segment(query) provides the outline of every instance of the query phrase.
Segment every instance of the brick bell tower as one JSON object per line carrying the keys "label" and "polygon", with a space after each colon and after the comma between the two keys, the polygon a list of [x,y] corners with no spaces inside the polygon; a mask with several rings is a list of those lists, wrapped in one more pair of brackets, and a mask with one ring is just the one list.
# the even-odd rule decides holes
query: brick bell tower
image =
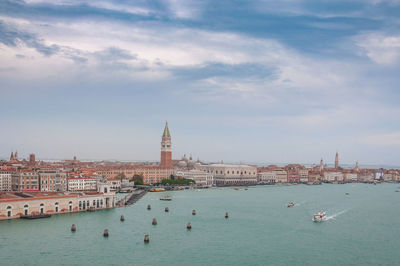
{"label": "brick bell tower", "polygon": [[166,121],[166,123],[162,137],[161,146],[161,156],[160,167],[163,168],[172,168],[172,147],[171,138],[168,126],[168,121]]}

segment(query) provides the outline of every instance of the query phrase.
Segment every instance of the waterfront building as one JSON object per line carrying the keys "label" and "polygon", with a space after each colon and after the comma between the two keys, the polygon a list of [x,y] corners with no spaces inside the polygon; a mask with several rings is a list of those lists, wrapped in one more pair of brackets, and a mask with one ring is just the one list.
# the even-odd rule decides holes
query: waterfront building
{"label": "waterfront building", "polygon": [[40,182],[40,191],[66,191],[67,189],[67,182],[66,173],[61,172],[58,170],[40,170],[38,171]]}
{"label": "waterfront building", "polygon": [[115,193],[111,192],[108,184],[102,182],[99,186],[97,191],[84,193],[56,192],[8,192],[0,193],[0,220],[5,219],[19,218],[23,215],[53,214],[57,214],[109,208],[115,207],[116,199]]}
{"label": "waterfront building", "polygon": [[314,170],[315,171],[310,171],[308,175],[308,182],[312,182],[319,181],[321,180],[321,176],[320,171]]}
{"label": "waterfront building", "polygon": [[161,155],[160,166],[161,168],[165,168],[167,169],[172,167],[172,148],[171,137],[168,126],[168,122],[166,122],[164,130],[162,137],[161,146]]}
{"label": "waterfront building", "polygon": [[344,180],[350,182],[354,182],[358,181],[358,175],[357,173],[349,172],[345,172],[344,175]]}
{"label": "waterfront building", "polygon": [[324,173],[323,178],[322,180],[326,182],[340,182],[344,180],[344,176],[342,172],[337,171],[333,171],[325,170]]}
{"label": "waterfront building", "polygon": [[300,169],[298,170],[299,174],[299,182],[303,183],[307,183],[309,180],[309,170],[307,169]]}
{"label": "waterfront building", "polygon": [[276,183],[287,183],[288,181],[288,176],[286,171],[282,169],[280,170],[274,170],[276,178]]}
{"label": "waterfront building", "polygon": [[196,164],[196,168],[210,174],[214,176],[215,183],[217,186],[236,185],[248,185],[257,184],[257,167],[248,165],[237,165],[225,164],[221,163],[221,164],[197,165]]}
{"label": "waterfront building", "polygon": [[264,172],[259,172],[257,175],[257,183],[260,184],[275,184],[276,182],[276,175],[275,171],[266,171]]}
{"label": "waterfront building", "polygon": [[0,171],[0,191],[11,191],[12,189],[12,172],[8,171]]}
{"label": "waterfront building", "polygon": [[176,173],[176,177],[194,180],[197,186],[202,187],[209,187],[213,185],[214,185],[214,179],[213,175],[204,171],[193,169],[192,170],[184,171],[177,171]]}
{"label": "waterfront building", "polygon": [[40,191],[39,178],[39,177],[38,173],[32,171],[26,170],[20,170],[20,171],[12,173],[12,190],[15,191]]}

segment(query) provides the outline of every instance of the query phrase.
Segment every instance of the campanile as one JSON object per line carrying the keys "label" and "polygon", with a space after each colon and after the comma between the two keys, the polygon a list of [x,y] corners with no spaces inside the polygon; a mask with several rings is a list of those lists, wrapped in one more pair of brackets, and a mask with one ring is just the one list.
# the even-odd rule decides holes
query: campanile
{"label": "campanile", "polygon": [[171,137],[168,126],[168,123],[167,120],[165,126],[164,131],[162,136],[161,147],[161,154],[160,167],[163,168],[172,168],[172,154]]}

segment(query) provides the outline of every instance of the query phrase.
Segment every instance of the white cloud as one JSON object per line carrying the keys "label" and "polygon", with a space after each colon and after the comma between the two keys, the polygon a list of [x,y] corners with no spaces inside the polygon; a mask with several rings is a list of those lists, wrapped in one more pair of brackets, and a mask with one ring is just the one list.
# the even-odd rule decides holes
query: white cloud
{"label": "white cloud", "polygon": [[400,36],[394,35],[391,36],[380,33],[371,33],[366,35],[356,36],[356,44],[363,49],[365,53],[370,59],[378,64],[383,65],[393,65],[399,62],[400,58]]}

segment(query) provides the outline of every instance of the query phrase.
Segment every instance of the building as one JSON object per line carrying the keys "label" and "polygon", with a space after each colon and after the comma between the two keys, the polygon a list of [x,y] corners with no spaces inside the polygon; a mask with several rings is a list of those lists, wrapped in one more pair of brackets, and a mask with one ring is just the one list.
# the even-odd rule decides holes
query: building
{"label": "building", "polygon": [[122,176],[122,179],[132,179],[134,175],[138,175],[142,177],[144,184],[153,184],[160,183],[164,179],[168,179],[171,175],[175,175],[176,171],[172,168],[165,169],[158,166],[140,166],[122,167],[115,167],[100,168],[97,170],[97,174],[109,180],[115,180]]}
{"label": "building", "polygon": [[68,178],[68,191],[96,191],[97,189],[97,185],[98,179],[89,177],[72,177]]}
{"label": "building", "polygon": [[214,179],[213,175],[204,171],[193,169],[192,170],[184,171],[179,171],[176,173],[176,177],[194,180],[197,186],[202,187],[209,187],[213,185],[214,185]]}
{"label": "building", "polygon": [[39,170],[38,172],[40,180],[40,191],[45,191],[49,192],[54,191],[52,192],[59,191],[67,191],[67,182],[66,173],[61,172],[58,170]]}
{"label": "building", "polygon": [[342,172],[336,171],[324,171],[323,179],[322,180],[326,182],[340,182],[344,180],[344,176]]}
{"label": "building", "polygon": [[14,172],[12,174],[12,190],[15,191],[40,191],[39,179],[39,175],[35,172],[31,171],[20,170],[22,171]]}
{"label": "building", "polygon": [[282,169],[280,170],[274,170],[276,177],[276,183],[287,183],[288,181],[288,176],[286,171]]}
{"label": "building", "polygon": [[335,159],[335,169],[339,169],[339,157],[338,152],[336,152]]}
{"label": "building", "polygon": [[11,191],[12,189],[12,172],[8,171],[0,171],[0,191]]}
{"label": "building", "polygon": [[116,206],[116,198],[115,193],[111,192],[107,183],[99,184],[98,191],[82,193],[56,192],[14,192],[0,193],[0,220],[7,219],[18,218],[24,215],[53,214],[58,214],[83,211],[111,208]]}
{"label": "building", "polygon": [[29,157],[29,165],[34,166],[36,162],[35,155],[36,154],[30,154]]}
{"label": "building", "polygon": [[271,170],[272,171],[267,171],[258,173],[257,176],[257,183],[260,184],[275,184],[276,182],[276,172]]}
{"label": "building", "polygon": [[172,148],[171,137],[168,126],[168,122],[166,122],[166,123],[162,137],[161,146],[161,154],[160,167],[168,169],[168,168],[172,168]]}
{"label": "building", "polygon": [[250,185],[257,184],[257,167],[253,166],[245,165],[235,165],[225,164],[221,163],[221,164],[197,165],[196,164],[196,168],[202,171],[214,175],[214,181],[217,186],[238,185]]}

